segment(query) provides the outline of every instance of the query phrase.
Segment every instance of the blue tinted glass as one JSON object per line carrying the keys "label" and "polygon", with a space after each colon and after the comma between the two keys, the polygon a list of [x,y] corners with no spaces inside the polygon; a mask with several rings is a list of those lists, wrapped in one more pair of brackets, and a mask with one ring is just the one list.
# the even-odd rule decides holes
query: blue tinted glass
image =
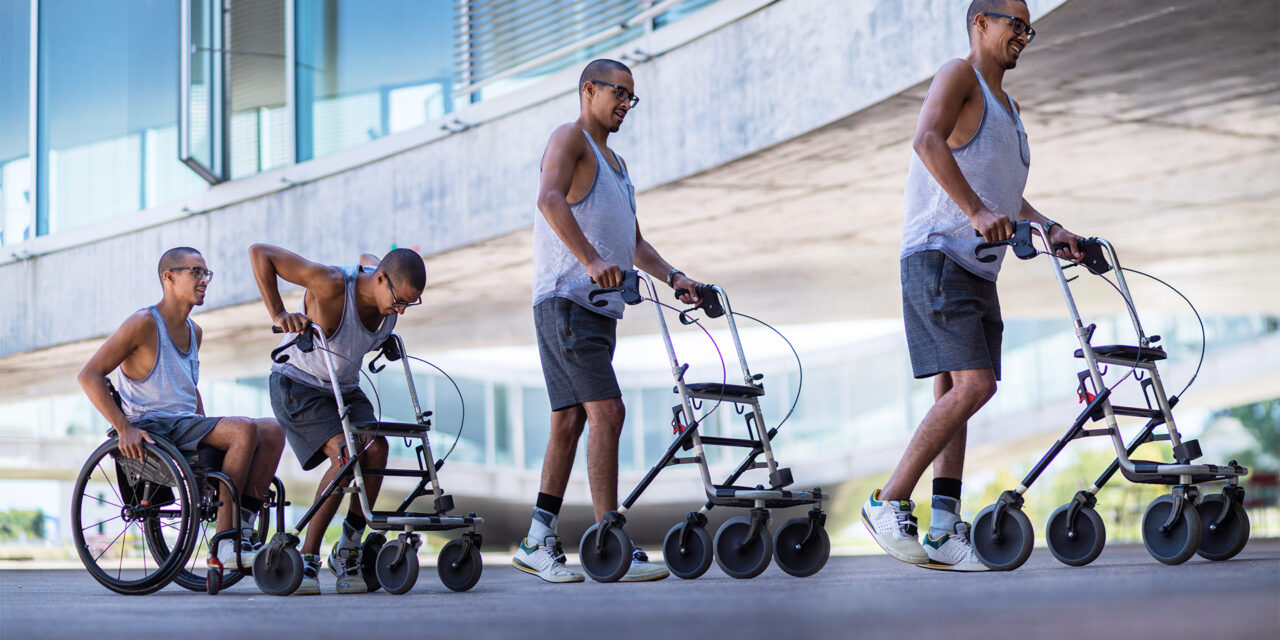
{"label": "blue tinted glass", "polygon": [[31,192],[29,148],[30,12],[29,0],[13,0],[0,3],[0,97],[0,165],[0,245],[21,242],[29,236]]}

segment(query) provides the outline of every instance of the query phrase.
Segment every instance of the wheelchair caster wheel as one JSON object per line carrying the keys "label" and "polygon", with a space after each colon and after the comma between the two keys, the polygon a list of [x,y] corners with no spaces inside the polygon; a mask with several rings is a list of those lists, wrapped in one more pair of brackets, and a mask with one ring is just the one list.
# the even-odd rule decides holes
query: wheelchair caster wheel
{"label": "wheelchair caster wheel", "polygon": [[373,532],[365,538],[361,546],[361,575],[370,593],[377,591],[381,586],[377,576],[376,565],[376,559],[380,550],[386,544],[386,536],[380,532]]}
{"label": "wheelchair caster wheel", "polygon": [[1201,519],[1197,508],[1189,502],[1185,503],[1181,513],[1174,521],[1167,531],[1162,531],[1162,526],[1174,509],[1174,498],[1169,495],[1162,495],[1154,500],[1149,506],[1142,520],[1142,533],[1144,545],[1153,557],[1164,564],[1175,565],[1183,563],[1193,555],[1200,544],[1202,529]]}
{"label": "wheelchair caster wheel", "polygon": [[711,536],[704,526],[691,525],[687,522],[681,522],[668,531],[663,542],[663,552],[665,564],[673,575],[683,579],[695,579],[704,574],[713,562],[713,545]]}
{"label": "wheelchair caster wheel", "polygon": [[585,532],[580,543],[580,559],[585,572],[594,580],[601,582],[617,582],[630,568],[633,546],[627,534],[618,525],[610,525],[602,537],[601,530],[601,523],[596,523]]}
{"label": "wheelchair caster wheel", "polygon": [[1053,512],[1047,521],[1045,535],[1048,548],[1056,559],[1069,566],[1084,566],[1095,560],[1102,551],[1106,541],[1106,533],[1105,526],[1101,518],[1093,508],[1081,507],[1076,511],[1074,523],[1069,523],[1068,519],[1071,503],[1061,506]]}
{"label": "wheelchair caster wheel", "polygon": [[821,570],[829,559],[830,547],[829,535],[821,525],[811,524],[810,517],[795,517],[784,522],[774,533],[774,558],[778,566],[789,575],[797,577],[808,577]]}
{"label": "wheelchair caster wheel", "polygon": [[[395,540],[383,545],[377,554],[375,567],[377,578],[381,587],[391,594],[398,595],[408,592],[415,585],[419,571],[419,565],[415,547],[402,540]],[[398,561],[396,556],[401,556]]]}
{"label": "wheelchair caster wheel", "polygon": [[983,509],[974,520],[970,530],[971,544],[980,561],[990,569],[998,571],[1007,571],[1015,569],[1022,565],[1030,556],[1034,539],[1034,531],[1030,520],[1019,508],[1009,507],[1005,509],[999,523],[994,527],[996,504]]}
{"label": "wheelchair caster wheel", "polygon": [[258,553],[253,566],[253,577],[258,586],[263,592],[271,595],[288,596],[297,590],[303,579],[303,560],[296,546],[273,542]]}
{"label": "wheelchair caster wheel", "polygon": [[751,534],[751,518],[747,516],[738,516],[728,520],[719,528],[714,539],[715,559],[720,568],[728,575],[734,578],[745,579],[753,578],[765,570],[770,562],[773,554],[772,540],[765,526],[759,526],[754,535]]}
{"label": "wheelchair caster wheel", "polygon": [[215,567],[211,567],[207,570],[206,583],[206,593],[209,595],[217,595],[221,589],[222,577],[222,573],[221,569]]}
{"label": "wheelchair caster wheel", "polygon": [[477,583],[481,576],[483,568],[479,545],[474,542],[461,539],[454,539],[444,545],[439,554],[437,568],[439,577],[442,583],[452,591],[461,592],[469,590]]}
{"label": "wheelchair caster wheel", "polygon": [[1203,500],[1197,507],[1202,524],[1202,533],[1197,552],[1201,557],[1213,561],[1220,561],[1232,558],[1242,550],[1249,539],[1250,523],[1246,511],[1239,502],[1233,502],[1226,516],[1220,523],[1214,524],[1221,514],[1227,498],[1220,494],[1206,495]]}

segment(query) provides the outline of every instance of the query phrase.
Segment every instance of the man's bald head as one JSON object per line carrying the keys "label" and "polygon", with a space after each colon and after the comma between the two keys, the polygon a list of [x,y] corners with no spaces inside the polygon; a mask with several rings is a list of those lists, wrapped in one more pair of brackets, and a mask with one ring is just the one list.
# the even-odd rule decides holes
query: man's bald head
{"label": "man's bald head", "polygon": [[201,256],[202,254],[197,250],[193,248],[184,246],[172,248],[166,251],[161,257],[158,264],[158,275],[162,280],[164,274],[171,269],[183,266],[187,257],[191,255]]}
{"label": "man's bald head", "polygon": [[581,93],[585,84],[592,81],[609,82],[615,72],[623,72],[629,75],[633,72],[624,63],[609,59],[598,59],[587,64],[580,75],[579,86],[579,92]]}
{"label": "man's bald head", "polygon": [[975,18],[984,13],[1008,13],[1008,6],[1012,4],[1021,4],[1026,6],[1025,0],[973,0],[970,4],[966,15],[967,25],[967,30],[969,34],[970,40],[972,40],[975,26]]}

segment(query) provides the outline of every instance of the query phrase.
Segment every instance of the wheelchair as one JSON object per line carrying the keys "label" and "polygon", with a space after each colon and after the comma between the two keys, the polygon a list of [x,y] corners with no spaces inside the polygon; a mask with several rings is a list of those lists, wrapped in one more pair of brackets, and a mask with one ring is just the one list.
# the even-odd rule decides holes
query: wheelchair
{"label": "wheelchair", "polygon": [[[239,582],[249,572],[224,569],[215,563],[205,564],[224,535],[232,538],[240,552],[240,529],[239,492],[229,477],[219,471],[224,453],[204,444],[193,451],[181,451],[163,438],[153,435],[154,444],[142,442],[146,453],[143,460],[126,457],[120,450],[116,432],[110,429],[107,440],[93,451],[76,478],[71,507],[72,532],[78,555],[92,577],[109,590],[126,595],[148,595],[174,582],[187,589],[212,595]],[[284,528],[285,491],[278,478],[273,478],[257,520],[256,540],[266,540],[273,508],[279,530]],[[220,486],[227,488],[235,503],[233,529],[215,535]],[[108,379],[107,386],[118,406],[120,397]]]}

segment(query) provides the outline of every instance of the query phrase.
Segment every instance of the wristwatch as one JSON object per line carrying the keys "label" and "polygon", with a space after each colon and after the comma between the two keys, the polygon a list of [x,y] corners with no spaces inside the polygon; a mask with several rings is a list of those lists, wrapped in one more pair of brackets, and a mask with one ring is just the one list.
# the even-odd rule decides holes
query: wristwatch
{"label": "wristwatch", "polygon": [[668,274],[666,280],[668,286],[673,286],[674,278],[678,275],[685,275],[684,272],[677,269],[672,269]]}
{"label": "wristwatch", "polygon": [[1061,227],[1061,225],[1057,222],[1049,219],[1047,223],[1044,227],[1044,233],[1046,238],[1050,235],[1053,228],[1055,226]]}

